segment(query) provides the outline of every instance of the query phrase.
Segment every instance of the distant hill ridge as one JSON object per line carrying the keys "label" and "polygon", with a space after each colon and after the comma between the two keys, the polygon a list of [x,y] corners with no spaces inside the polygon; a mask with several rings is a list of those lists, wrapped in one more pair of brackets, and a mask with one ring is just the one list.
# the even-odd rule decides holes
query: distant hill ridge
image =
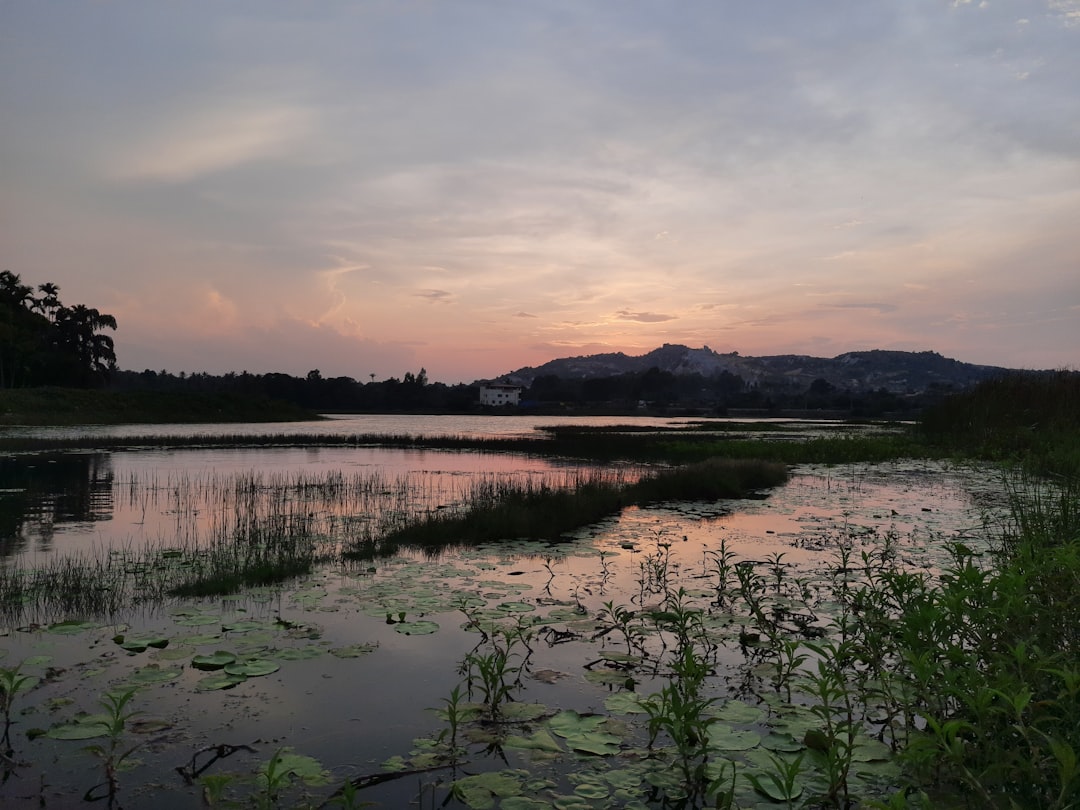
{"label": "distant hill ridge", "polygon": [[499,377],[498,381],[529,387],[536,378],[551,375],[566,379],[590,379],[644,372],[654,368],[677,375],[699,374],[706,378],[726,373],[740,376],[749,386],[779,390],[804,389],[821,378],[839,390],[863,391],[884,389],[892,393],[920,393],[935,385],[962,388],[1012,371],[1008,368],[971,364],[944,357],[933,351],[915,352],[876,350],[847,352],[830,359],[802,355],[742,356],[737,352],[720,354],[707,347],[693,348],[678,344],[666,344],[641,356],[630,356],[620,352],[556,359],[537,367],[525,367]]}

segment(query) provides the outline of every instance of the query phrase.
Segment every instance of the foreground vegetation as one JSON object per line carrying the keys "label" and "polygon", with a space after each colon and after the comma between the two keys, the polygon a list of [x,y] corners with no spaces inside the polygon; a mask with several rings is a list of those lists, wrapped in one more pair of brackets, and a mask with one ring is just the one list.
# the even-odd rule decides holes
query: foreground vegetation
{"label": "foreground vegetation", "polygon": [[[927,415],[919,431],[764,442],[724,437],[711,430],[633,434],[627,431],[555,432],[546,442],[563,454],[626,458],[637,441],[640,458],[682,463],[640,478],[581,478],[564,487],[486,482],[445,513],[413,513],[353,531],[358,556],[408,545],[430,548],[511,537],[551,538],[631,504],[731,497],[783,480],[784,465],[750,460],[752,453],[782,462],[880,460],[901,455],[969,455],[1014,462],[1007,522],[953,537],[938,568],[912,566],[895,535],[821,537],[834,556],[826,582],[812,583],[794,573],[779,554],[764,560],[738,558],[723,545],[708,552],[708,578],[698,576],[691,594],[669,566],[670,543],[659,541],[641,560],[639,597],[631,604],[608,603],[589,616],[570,610],[563,630],[461,602],[461,609],[481,640],[458,665],[462,680],[439,711],[443,727],[396,765],[431,789],[470,807],[527,806],[522,771],[471,772],[484,756],[514,748],[567,757],[578,768],[581,754],[602,757],[622,782],[585,779],[590,791],[621,793],[623,807],[724,808],[771,804],[777,807],[980,808],[1064,810],[1080,806],[1080,436],[1076,421],[1074,377],[1067,375],[1035,391],[1009,381],[987,384]],[[298,482],[265,513],[244,511],[244,492],[258,492],[258,481],[239,491],[237,519],[214,545],[158,550],[154,558],[120,560],[108,576],[149,576],[156,597],[228,592],[295,574],[344,549],[313,544],[331,533],[294,494],[318,486],[331,498],[355,497],[329,480]],[[581,629],[580,618],[598,638],[617,639],[625,650],[603,652],[600,662],[613,692],[607,716],[514,705],[541,632],[550,644]],[[239,776],[216,775],[202,783],[217,806],[282,806],[292,777],[321,770],[303,757],[279,750],[250,785]],[[0,588],[24,604],[80,592],[80,579],[58,568],[30,583],[9,578]],[[112,693],[103,705],[112,715],[113,744],[100,747],[110,802],[117,790],[126,697]],[[10,756],[11,705],[27,685],[17,667],[0,668],[5,756]],[[730,702],[718,697],[720,651],[739,647],[746,660]],[[380,783],[376,776],[349,779],[328,798],[341,806],[358,806],[358,793]],[[883,750],[903,769],[880,778],[866,775]],[[736,751],[767,727],[770,743],[754,759]],[[637,717],[639,738],[615,733]],[[103,591],[91,571],[81,592]],[[387,624],[423,626],[387,612]],[[67,608],[82,613],[93,606],[74,602]]]}
{"label": "foreground vegetation", "polygon": [[[459,666],[464,680],[445,702],[442,730],[418,745],[398,767],[412,774],[438,767],[453,768],[455,776],[433,782],[470,807],[494,807],[494,796],[519,796],[522,773],[511,769],[462,777],[486,751],[531,748],[560,754],[559,737],[573,751],[613,757],[611,780],[582,778],[602,796],[619,796],[627,807],[697,808],[774,807],[827,808],[1072,808],[1080,798],[1076,753],[1080,748],[1080,678],[1075,627],[1080,626],[1075,580],[1046,581],[1045,575],[1066,565],[1076,572],[1075,550],[1053,554],[1029,576],[1031,559],[1016,567],[1007,560],[1044,530],[1076,532],[1077,492],[1064,494],[1052,504],[1041,500],[1037,490],[1025,490],[1013,500],[1010,526],[983,559],[960,541],[952,544],[942,573],[914,572],[903,561],[905,542],[894,535],[843,534],[829,539],[835,556],[829,579],[814,582],[792,571],[780,553],[762,561],[742,558],[723,545],[710,552],[709,600],[698,583],[693,593],[675,581],[663,542],[641,564],[641,597],[632,604],[607,603],[594,618],[577,625],[617,641],[598,661],[615,693],[605,702],[612,716],[584,716],[513,703],[543,630],[477,612],[470,618],[483,638]],[[746,662],[724,697],[714,689],[724,650],[739,645]],[[660,690],[638,691],[634,685],[659,674]],[[634,722],[644,737],[627,740],[619,725]],[[733,616],[737,632],[726,631],[717,618]],[[366,787],[363,779],[345,787]]]}
{"label": "foreground vegetation", "polygon": [[[650,612],[608,603],[600,620],[627,640],[627,672],[650,657],[644,641],[658,632],[675,635],[671,651],[660,654],[669,684],[659,692],[633,701],[648,718],[648,748],[660,769],[645,777],[661,807],[738,807],[740,775],[762,795],[789,807],[1041,808],[1059,810],[1080,806],[1080,493],[1076,461],[1080,449],[1074,376],[1065,375],[1032,391],[1016,379],[987,384],[928,417],[922,430],[935,446],[1019,462],[1006,524],[982,529],[984,537],[951,542],[948,562],[940,572],[914,570],[902,561],[893,538],[885,537],[860,551],[852,536],[838,540],[835,576],[826,601],[835,606],[824,628],[810,623],[823,606],[800,580],[788,577],[779,555],[764,565],[737,560],[722,547],[713,554],[717,573],[716,606],[733,605],[754,628],[739,631],[750,674],[767,670],[777,698],[758,697],[783,717],[809,704],[812,721],[801,738],[773,750],[771,771],[742,772],[720,753],[712,731],[720,717],[704,685],[715,666],[716,642],[705,629],[706,611],[687,602],[688,593],[662,585],[663,607]],[[877,797],[856,779],[867,732],[889,745],[905,769],[906,789]],[[491,655],[464,665],[471,697],[474,667],[483,663],[506,674],[515,635],[493,633]],[[481,678],[484,712],[497,717],[498,703],[511,693],[505,679]],[[465,779],[452,786],[467,798]],[[1050,471],[1055,479],[1030,477]],[[458,756],[453,746],[441,756]]]}

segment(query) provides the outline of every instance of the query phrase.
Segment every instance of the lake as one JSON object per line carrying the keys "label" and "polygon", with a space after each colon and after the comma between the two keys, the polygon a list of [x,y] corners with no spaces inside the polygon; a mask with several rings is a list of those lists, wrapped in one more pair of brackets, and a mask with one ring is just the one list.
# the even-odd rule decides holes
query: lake
{"label": "lake", "polygon": [[[925,462],[895,462],[881,465],[799,466],[788,483],[756,499],[632,508],[552,544],[514,540],[428,555],[413,551],[348,565],[333,556],[300,580],[210,599],[132,599],[108,615],[58,613],[32,603],[0,626],[0,667],[34,678],[12,698],[11,751],[0,788],[2,806],[69,806],[86,791],[113,792],[115,806],[196,807],[204,790],[221,790],[219,805],[320,806],[345,779],[363,781],[360,799],[384,805],[604,808],[659,806],[666,783],[646,755],[642,698],[668,685],[669,627],[639,623],[677,591],[696,612],[709,652],[708,688],[730,734],[715,744],[742,774],[760,771],[764,742],[788,733],[796,707],[782,720],[770,707],[764,659],[745,649],[747,618],[718,569],[721,552],[774,585],[777,604],[815,606],[806,626],[826,628],[839,555],[890,549],[910,570],[936,572],[946,559],[946,541],[960,537],[969,543],[1000,503],[1000,481],[985,469]],[[111,577],[141,577],[146,553],[209,545],[245,520],[284,513],[303,517],[315,543],[333,550],[383,523],[460,505],[482,482],[501,477],[563,485],[591,467],[522,455],[360,447],[141,449],[12,455],[0,460],[0,558],[8,570],[114,558]],[[549,424],[672,426],[670,419],[358,416],[302,424],[92,427],[24,430],[31,435],[528,435]],[[134,689],[117,743],[103,731],[101,699]],[[886,790],[895,770],[886,755],[868,754],[863,790]],[[435,767],[449,731],[461,732],[458,768]],[[102,763],[137,744],[110,783]],[[740,806],[772,806],[740,780]],[[454,724],[454,697],[474,705]],[[225,669],[208,660],[217,652],[237,659]],[[499,715],[492,684],[505,686]],[[486,677],[500,660],[502,680]]]}

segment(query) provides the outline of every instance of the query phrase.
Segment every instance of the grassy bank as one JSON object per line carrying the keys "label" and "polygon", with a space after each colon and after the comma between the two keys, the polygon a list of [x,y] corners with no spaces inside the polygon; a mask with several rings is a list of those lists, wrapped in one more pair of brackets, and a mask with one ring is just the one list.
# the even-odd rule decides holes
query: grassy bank
{"label": "grassy bank", "polygon": [[248,399],[230,395],[198,395],[140,391],[126,392],[56,388],[0,389],[0,425],[61,425],[144,423],[151,424],[174,423],[251,422],[293,421],[319,418],[315,415],[290,404],[262,399]]}

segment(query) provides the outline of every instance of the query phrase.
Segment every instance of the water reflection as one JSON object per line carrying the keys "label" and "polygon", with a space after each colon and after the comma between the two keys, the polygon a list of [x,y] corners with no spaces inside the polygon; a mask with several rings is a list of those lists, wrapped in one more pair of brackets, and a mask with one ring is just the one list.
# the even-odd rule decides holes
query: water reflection
{"label": "water reflection", "polygon": [[0,458],[0,557],[6,558],[28,551],[51,551],[56,528],[65,524],[91,524],[112,519],[114,504],[114,471],[110,453],[66,453],[25,455]]}
{"label": "water reflection", "polygon": [[229,535],[242,516],[294,515],[306,519],[312,528],[333,536],[361,532],[389,514],[414,515],[463,501],[476,482],[495,478],[506,481],[547,480],[560,483],[582,466],[564,461],[497,454],[370,447],[246,448],[235,447],[14,455],[0,459],[0,559],[41,554],[81,554],[92,546],[98,551],[169,545],[200,545],[208,538]]}

